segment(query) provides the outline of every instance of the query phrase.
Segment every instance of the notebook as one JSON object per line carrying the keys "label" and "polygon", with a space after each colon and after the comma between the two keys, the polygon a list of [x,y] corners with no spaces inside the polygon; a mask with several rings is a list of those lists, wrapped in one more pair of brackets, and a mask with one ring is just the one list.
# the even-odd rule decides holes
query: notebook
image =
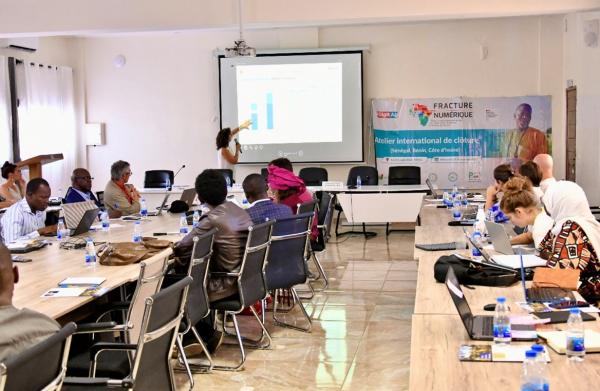
{"label": "notebook", "polygon": [[[566,331],[561,331],[549,330],[547,331],[538,331],[539,337],[543,338],[552,349],[559,354],[566,354]],[[584,336],[586,353],[600,352],[600,333],[585,328],[584,332]]]}

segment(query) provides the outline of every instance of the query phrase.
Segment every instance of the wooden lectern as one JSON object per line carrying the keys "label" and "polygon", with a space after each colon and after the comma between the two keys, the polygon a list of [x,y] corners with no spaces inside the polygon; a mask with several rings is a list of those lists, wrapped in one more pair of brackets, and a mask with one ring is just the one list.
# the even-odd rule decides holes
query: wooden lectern
{"label": "wooden lectern", "polygon": [[62,152],[58,154],[39,155],[16,163],[18,167],[22,168],[24,167],[29,170],[29,180],[42,177],[42,165],[43,165],[64,159]]}

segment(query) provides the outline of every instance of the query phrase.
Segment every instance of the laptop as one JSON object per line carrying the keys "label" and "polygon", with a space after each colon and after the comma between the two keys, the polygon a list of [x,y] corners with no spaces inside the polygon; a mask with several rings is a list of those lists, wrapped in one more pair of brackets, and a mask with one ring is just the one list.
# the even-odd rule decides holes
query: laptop
{"label": "laptop", "polygon": [[522,256],[519,256],[521,264],[520,271],[525,301],[528,303],[543,303],[561,301],[567,300],[574,301],[576,300],[572,292],[572,291],[561,288],[553,288],[549,287],[537,288],[526,288],[525,271]]}
{"label": "laptop", "polygon": [[188,206],[188,207],[192,207],[196,198],[196,191],[193,187],[189,189],[185,189],[182,194],[180,200],[185,202]]}
{"label": "laptop", "polygon": [[[445,282],[451,297],[456,307],[465,328],[472,340],[476,340],[489,341],[493,340],[493,316],[489,315],[479,316],[473,316],[472,312],[462,290],[452,267],[449,266]],[[512,330],[535,331],[534,325],[520,325],[516,324],[511,326]],[[520,340],[527,341],[537,339],[534,337],[529,338],[513,338],[513,340]]]}
{"label": "laptop", "polygon": [[505,271],[510,272],[514,275],[515,269],[496,263],[482,247],[477,245],[472,239],[465,228],[463,228],[463,231],[467,240],[471,246],[477,248],[482,255],[483,260],[481,261],[471,259],[472,262],[481,264],[497,268]]}
{"label": "laptop", "polygon": [[[169,193],[165,194],[165,195],[161,204],[157,211],[148,211],[148,216],[158,216],[162,215],[162,212],[165,207],[166,204],[170,194]],[[142,216],[139,214],[135,214],[135,216]]]}
{"label": "laptop", "polygon": [[96,209],[91,209],[86,211],[83,215],[79,223],[75,229],[70,229],[70,236],[76,236],[85,233],[87,233],[94,222],[98,218],[99,208],[94,208]]}
{"label": "laptop", "polygon": [[[501,224],[489,221],[485,221],[485,225],[489,235],[490,240],[495,251],[502,254],[509,255],[516,255],[513,247],[510,242],[510,239],[503,225]],[[518,248],[522,250],[522,254],[534,254],[536,250],[532,247],[519,246]]]}

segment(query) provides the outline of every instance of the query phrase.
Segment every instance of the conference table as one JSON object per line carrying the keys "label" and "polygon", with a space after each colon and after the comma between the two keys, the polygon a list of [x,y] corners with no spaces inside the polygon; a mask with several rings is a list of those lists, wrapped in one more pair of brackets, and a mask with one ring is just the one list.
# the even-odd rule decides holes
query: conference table
{"label": "conference table", "polygon": [[[427,252],[415,249],[415,258],[418,262],[417,286],[411,330],[410,381],[409,389],[414,391],[429,390],[520,390],[522,363],[462,362],[458,359],[458,348],[464,344],[488,344],[493,342],[470,340],[444,283],[436,283],[433,274],[433,266],[440,256],[454,253],[469,254],[469,250]],[[587,354],[583,363],[573,364],[567,362],[566,356],[557,354],[547,346],[551,360],[547,368],[551,390],[582,390],[595,389],[600,378],[600,354]],[[421,214],[423,223],[415,231],[415,243],[427,243],[464,241],[463,227],[450,227],[446,225],[451,218],[448,210],[424,206]],[[482,306],[495,302],[496,297],[505,296],[514,315],[526,315],[525,311],[515,303],[524,301],[524,292],[521,284],[517,283],[509,287],[487,287],[481,286],[461,287],[474,315],[493,315],[493,312],[485,312]],[[600,331],[600,321],[585,322],[585,328]],[[567,324],[537,326],[543,329],[554,329],[563,330]],[[530,346],[531,342],[513,342]]]}
{"label": "conference table", "polygon": [[[69,250],[60,249],[58,240],[54,238],[48,238],[49,245],[39,250],[22,255],[33,260],[27,263],[14,263],[18,266],[20,279],[15,288],[13,303],[17,308],[25,307],[43,313],[52,318],[58,319],[77,310],[95,299],[94,297],[41,297],[46,291],[58,287],[58,283],[68,277],[102,277],[107,280],[100,286],[112,290],[117,289],[127,283],[136,281],[140,270],[139,264],[135,264],[123,266],[103,266],[98,263],[94,266],[86,265],[84,259],[85,249]],[[82,238],[91,237],[95,243],[104,242],[127,242],[132,240],[133,221],[124,221],[120,219],[111,219],[111,229],[107,232],[97,231],[78,236]],[[179,216],[171,216],[167,213],[161,216],[149,217],[141,221],[142,232],[143,236],[151,236],[155,232],[179,232]],[[174,241],[182,239],[183,234],[173,234],[159,238]]]}

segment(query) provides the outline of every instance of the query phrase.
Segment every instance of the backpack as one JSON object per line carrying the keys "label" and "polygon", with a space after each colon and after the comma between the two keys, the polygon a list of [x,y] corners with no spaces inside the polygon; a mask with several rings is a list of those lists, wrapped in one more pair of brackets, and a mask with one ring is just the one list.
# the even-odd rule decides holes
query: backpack
{"label": "backpack", "polygon": [[513,272],[500,269],[494,267],[472,262],[470,260],[461,258],[454,255],[440,257],[434,264],[434,277],[437,282],[444,282],[449,267],[452,267],[460,284],[465,285],[498,286],[510,286],[521,279],[517,270]]}

